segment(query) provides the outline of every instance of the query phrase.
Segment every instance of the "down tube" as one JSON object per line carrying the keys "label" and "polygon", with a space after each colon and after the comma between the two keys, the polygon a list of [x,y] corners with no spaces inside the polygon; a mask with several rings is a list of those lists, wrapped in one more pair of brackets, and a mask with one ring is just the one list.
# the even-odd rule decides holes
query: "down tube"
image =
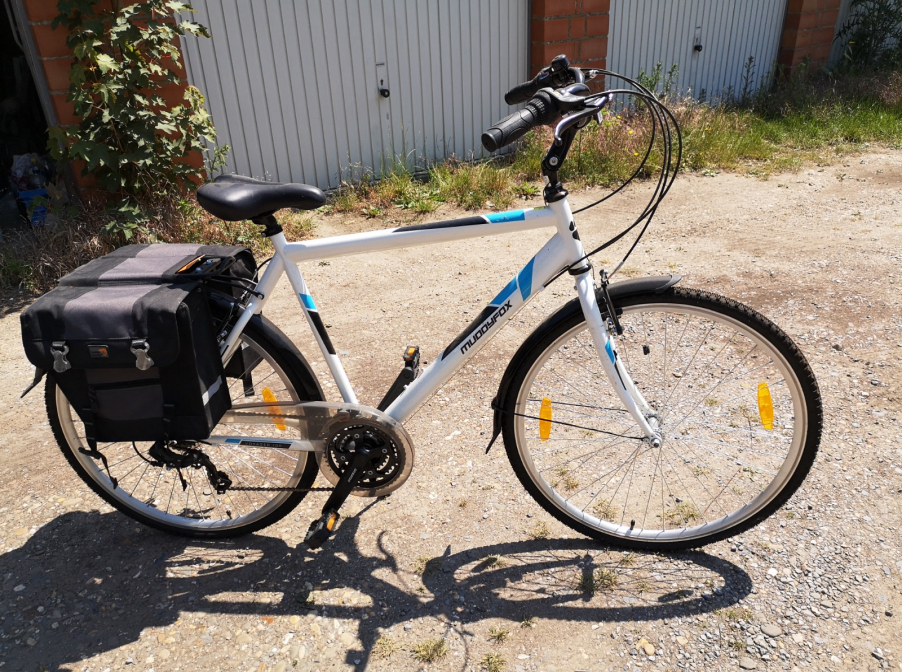
{"label": "down tube", "polygon": [[402,423],[407,419],[440,387],[493,337],[507,320],[514,316],[530,299],[543,289],[545,284],[570,262],[568,245],[557,233],[524,267],[433,362],[387,409],[386,413]]}

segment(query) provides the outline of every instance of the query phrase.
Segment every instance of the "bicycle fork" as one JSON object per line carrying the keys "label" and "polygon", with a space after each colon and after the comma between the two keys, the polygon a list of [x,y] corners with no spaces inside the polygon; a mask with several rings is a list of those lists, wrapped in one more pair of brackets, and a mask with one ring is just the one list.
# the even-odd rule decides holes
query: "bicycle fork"
{"label": "bicycle fork", "polygon": [[[607,321],[603,317],[597,301],[597,287],[590,264],[584,260],[585,252],[575,225],[567,198],[548,204],[558,217],[559,234],[570,242],[572,258],[581,260],[585,267],[570,270],[575,280],[575,288],[603,370],[626,410],[631,414],[649,443],[656,448],[661,445],[657,414],[646,401],[636,386],[619,356],[616,346],[614,324],[615,316],[611,315]],[[610,311],[615,307],[609,306]]]}

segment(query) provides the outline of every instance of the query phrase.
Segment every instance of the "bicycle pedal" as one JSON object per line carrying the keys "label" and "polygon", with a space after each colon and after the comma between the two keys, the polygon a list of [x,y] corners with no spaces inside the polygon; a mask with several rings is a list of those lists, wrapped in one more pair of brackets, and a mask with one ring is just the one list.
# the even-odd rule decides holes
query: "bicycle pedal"
{"label": "bicycle pedal", "polygon": [[419,375],[420,353],[418,346],[407,346],[403,355],[404,367],[377,407],[378,410],[383,411],[387,409],[391,404],[407,387]]}
{"label": "bicycle pedal", "polygon": [[337,512],[333,511],[324,514],[318,519],[312,522],[305,536],[305,542],[309,548],[314,549],[320,548],[333,534],[337,523],[340,517]]}

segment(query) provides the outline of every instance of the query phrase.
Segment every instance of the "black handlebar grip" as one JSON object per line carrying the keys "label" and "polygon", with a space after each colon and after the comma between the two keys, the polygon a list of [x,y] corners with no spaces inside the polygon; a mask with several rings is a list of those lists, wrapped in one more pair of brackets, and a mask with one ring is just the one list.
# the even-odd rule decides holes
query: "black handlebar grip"
{"label": "black handlebar grip", "polygon": [[505,102],[509,105],[517,104],[525,101],[534,96],[540,87],[536,80],[534,79],[515,86],[506,93],[504,97]]}
{"label": "black handlebar grip", "polygon": [[532,110],[527,107],[512,114],[497,122],[483,133],[481,138],[483,146],[490,152],[496,151],[522,137],[535,126],[535,116]]}
{"label": "black handlebar grip", "polygon": [[542,89],[530,100],[524,108],[512,114],[497,122],[490,128],[482,134],[482,144],[490,152],[496,151],[520,138],[535,127],[549,122],[554,117],[557,110],[554,100],[549,91]]}

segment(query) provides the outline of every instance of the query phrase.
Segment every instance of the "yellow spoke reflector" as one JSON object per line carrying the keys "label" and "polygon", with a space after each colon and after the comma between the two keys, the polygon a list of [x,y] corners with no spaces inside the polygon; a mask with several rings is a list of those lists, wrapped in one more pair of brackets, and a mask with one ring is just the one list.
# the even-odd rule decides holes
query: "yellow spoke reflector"
{"label": "yellow spoke reflector", "polygon": [[548,440],[550,436],[552,415],[551,401],[547,398],[543,398],[541,404],[539,415],[540,418],[539,425],[540,440],[544,441]]}
{"label": "yellow spoke reflector", "polygon": [[[276,402],[277,398],[273,392],[269,387],[263,388],[262,395],[265,402]],[[284,418],[277,416],[273,416],[272,420],[278,430],[282,431],[286,431],[286,426],[284,423]],[[273,409],[277,411],[282,409]]]}
{"label": "yellow spoke reflector", "polygon": [[774,421],[774,412],[772,398],[768,386],[764,381],[758,384],[758,408],[761,421],[764,428],[768,430],[772,430]]}

